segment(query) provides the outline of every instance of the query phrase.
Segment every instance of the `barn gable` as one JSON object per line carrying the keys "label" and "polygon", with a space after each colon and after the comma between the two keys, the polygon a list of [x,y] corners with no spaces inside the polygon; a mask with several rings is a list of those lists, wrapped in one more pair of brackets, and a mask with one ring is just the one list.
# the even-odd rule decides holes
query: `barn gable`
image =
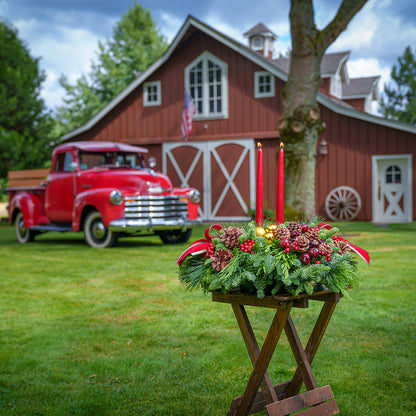
{"label": "barn gable", "polygon": [[[196,186],[202,191],[204,203],[201,208],[201,218],[209,221],[221,218],[242,219],[254,205],[254,185],[249,179],[254,176],[255,141],[261,141],[265,150],[265,192],[266,206],[275,209],[276,169],[276,156],[279,140],[277,125],[282,110],[280,95],[288,74],[272,60],[194,18],[189,16],[164,55],[145,71],[118,96],[85,125],[65,136],[63,140],[112,140],[147,146],[163,168],[172,178],[175,186],[185,185]],[[322,118],[327,127],[321,138],[320,145],[325,144],[328,153],[318,152],[316,178],[317,212],[326,217],[325,199],[333,189],[344,185],[353,188],[361,197],[363,207],[357,218],[372,221],[374,209],[372,156],[396,153],[406,155],[415,153],[416,127],[390,121],[355,109],[350,105],[334,97],[319,93],[318,97]],[[215,106],[215,111],[201,110],[194,119],[191,140],[184,144],[180,128],[184,91],[192,89],[196,104]],[[400,202],[399,208],[407,206],[414,218],[414,196],[415,170],[410,159],[409,165],[411,180],[410,205]],[[196,94],[199,87],[218,91],[210,104],[202,94],[200,102]],[[338,63],[338,71],[345,62],[341,59]],[[187,160],[191,154],[199,158]],[[235,160],[226,153],[235,153]],[[394,145],[386,138],[394,138]]]}

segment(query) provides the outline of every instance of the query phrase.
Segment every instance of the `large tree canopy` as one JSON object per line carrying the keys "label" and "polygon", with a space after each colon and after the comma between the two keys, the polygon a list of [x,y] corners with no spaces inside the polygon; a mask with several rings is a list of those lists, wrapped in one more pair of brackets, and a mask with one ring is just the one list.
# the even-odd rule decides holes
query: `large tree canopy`
{"label": "large tree canopy", "polygon": [[66,89],[65,105],[57,109],[57,118],[60,126],[59,133],[62,134],[78,127],[90,119],[134,80],[138,73],[142,72],[164,52],[167,46],[166,40],[159,32],[149,11],[141,6],[135,1],[133,6],[125,13],[113,29],[112,39],[108,40],[104,43],[99,42],[98,62],[92,62],[91,71],[88,76],[84,75],[79,78],[75,85],[71,85],[63,75],[60,80],[61,84]]}
{"label": "large tree canopy", "polygon": [[0,178],[6,178],[8,170],[26,168],[40,167],[49,157],[49,148],[51,125],[50,117],[46,114],[44,101],[40,97],[41,85],[45,78],[44,74],[39,68],[39,59],[33,58],[24,43],[19,39],[17,30],[12,27],[0,18],[0,127]]}
{"label": "large tree canopy", "polygon": [[343,0],[334,18],[324,29],[320,30],[316,27],[312,0],[291,0],[290,17],[292,48],[289,77],[282,93],[283,112],[279,125],[281,139],[285,144],[285,167],[286,171],[285,180],[285,201],[287,206],[307,216],[312,216],[315,212],[315,194],[314,190],[316,147],[318,137],[324,128],[320,117],[317,96],[321,83],[320,66],[323,55],[327,49],[345,29],[350,21],[368,0]]}
{"label": "large tree canopy", "polygon": [[391,119],[400,121],[411,124],[416,125],[416,56],[409,45],[403,53],[403,55],[398,57],[398,65],[392,66],[391,75],[392,82],[384,87],[384,95],[380,103],[380,110],[385,117]]}

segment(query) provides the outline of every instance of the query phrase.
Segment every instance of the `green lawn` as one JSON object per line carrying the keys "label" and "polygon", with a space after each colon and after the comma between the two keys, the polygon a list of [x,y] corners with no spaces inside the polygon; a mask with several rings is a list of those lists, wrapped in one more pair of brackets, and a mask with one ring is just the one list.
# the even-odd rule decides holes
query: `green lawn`
{"label": "green lawn", "polygon": [[[189,292],[178,283],[175,259],[188,245],[163,246],[157,237],[123,239],[115,249],[95,250],[85,244],[82,235],[52,233],[39,236],[35,242],[22,246],[16,242],[13,227],[2,225],[0,229],[0,415],[68,415],[213,416],[226,414],[232,399],[243,392],[251,370],[251,364],[230,306],[212,302],[210,296],[197,291]],[[312,366],[319,385],[331,384],[342,416],[398,416],[416,414],[416,223],[379,228],[367,223],[337,224],[348,239],[371,252],[371,267],[360,261],[361,285],[350,292],[351,299],[341,299]],[[289,380],[296,366],[284,335],[269,369],[273,383]],[[272,311],[255,308],[247,308],[258,338],[263,340],[272,316]],[[313,302],[309,309],[293,311],[294,320],[304,340],[318,311]],[[203,237],[203,227],[193,234],[193,239]]]}

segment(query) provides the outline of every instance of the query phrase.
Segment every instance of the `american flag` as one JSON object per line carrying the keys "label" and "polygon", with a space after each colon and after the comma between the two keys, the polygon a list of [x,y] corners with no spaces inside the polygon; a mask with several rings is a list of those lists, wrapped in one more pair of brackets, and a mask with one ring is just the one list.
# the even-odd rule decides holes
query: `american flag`
{"label": "american flag", "polygon": [[196,111],[196,107],[194,102],[190,94],[185,91],[185,99],[183,108],[182,117],[181,130],[182,136],[187,142],[192,132],[192,123],[193,117]]}

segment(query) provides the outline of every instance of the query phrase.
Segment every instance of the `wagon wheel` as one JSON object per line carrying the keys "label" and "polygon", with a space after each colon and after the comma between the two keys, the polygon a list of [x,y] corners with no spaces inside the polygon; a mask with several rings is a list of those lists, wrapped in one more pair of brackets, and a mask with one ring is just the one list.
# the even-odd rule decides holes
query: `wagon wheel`
{"label": "wagon wheel", "polygon": [[353,220],[357,216],[361,209],[361,200],[360,196],[356,190],[347,186],[340,186],[331,191],[326,198],[325,205],[326,212],[329,218],[334,221],[344,221]]}

